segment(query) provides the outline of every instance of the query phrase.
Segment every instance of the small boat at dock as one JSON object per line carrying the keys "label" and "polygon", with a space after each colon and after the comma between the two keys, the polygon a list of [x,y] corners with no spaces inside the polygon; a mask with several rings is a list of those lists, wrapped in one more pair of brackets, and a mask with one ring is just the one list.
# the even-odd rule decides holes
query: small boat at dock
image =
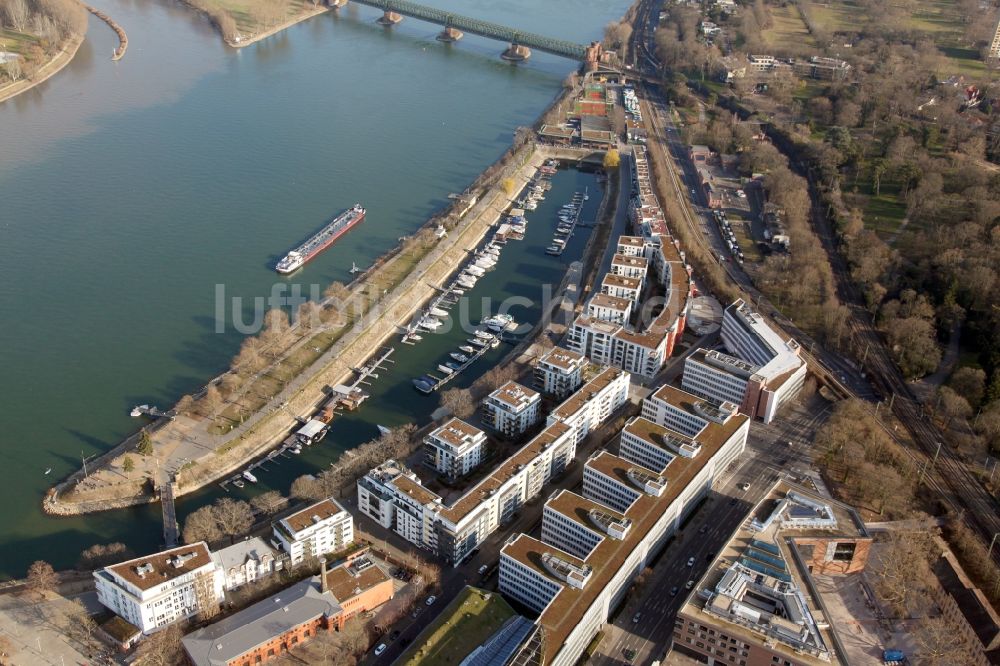
{"label": "small boat at dock", "polygon": [[237,478],[232,482],[234,486],[238,488],[242,488],[245,486],[245,482],[241,479]]}
{"label": "small boat at dock", "polygon": [[477,330],[474,335],[481,340],[491,340],[495,337],[493,335],[484,331]]}
{"label": "small boat at dock", "polygon": [[472,346],[468,345],[464,345],[459,347],[459,350],[467,354],[470,354],[475,353],[475,349]]}
{"label": "small boat at dock", "polygon": [[252,483],[257,483],[257,477],[247,470],[242,473],[242,477],[248,481]]}
{"label": "small boat at dock", "polygon": [[443,364],[439,364],[437,367],[438,370],[447,376],[452,374],[453,370],[447,366]]}
{"label": "small boat at dock", "polygon": [[469,357],[461,353],[457,352],[453,352],[449,354],[451,358],[458,362],[463,363],[468,362]]}
{"label": "small boat at dock", "polygon": [[391,433],[391,429],[385,426],[378,424],[376,424],[376,426],[379,431],[381,435],[387,435]]}
{"label": "small boat at dock", "polygon": [[448,317],[449,313],[445,310],[438,307],[434,307],[430,309],[430,314],[436,317],[441,318]]}

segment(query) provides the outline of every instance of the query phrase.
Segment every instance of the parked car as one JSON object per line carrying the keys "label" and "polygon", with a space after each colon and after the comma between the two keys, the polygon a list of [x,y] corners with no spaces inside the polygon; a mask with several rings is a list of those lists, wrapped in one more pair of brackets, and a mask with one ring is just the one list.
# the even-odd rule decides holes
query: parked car
{"label": "parked car", "polygon": [[749,489],[750,485],[748,482],[744,482],[739,485],[740,490],[745,491]]}
{"label": "parked car", "polygon": [[695,562],[695,558],[693,557],[689,557],[687,564],[688,567],[693,567],[693,566]]}
{"label": "parked car", "polygon": [[637,624],[641,619],[641,612],[636,612],[632,618],[632,622],[633,624]]}
{"label": "parked car", "polygon": [[434,604],[436,600],[436,596],[432,595],[426,599],[425,605],[430,606]]}
{"label": "parked car", "polygon": [[381,643],[376,647],[374,651],[374,655],[377,656],[381,655],[386,649],[387,647],[385,643]]}
{"label": "parked car", "polygon": [[483,564],[485,565],[480,566],[478,570],[479,575],[482,575],[486,573],[489,567],[488,566],[488,565]]}
{"label": "parked car", "polygon": [[685,589],[687,590],[691,590],[696,582],[693,580],[689,580],[685,585]]}
{"label": "parked car", "polygon": [[670,591],[670,596],[672,597],[676,596],[679,590],[679,588],[675,586],[673,586]]}

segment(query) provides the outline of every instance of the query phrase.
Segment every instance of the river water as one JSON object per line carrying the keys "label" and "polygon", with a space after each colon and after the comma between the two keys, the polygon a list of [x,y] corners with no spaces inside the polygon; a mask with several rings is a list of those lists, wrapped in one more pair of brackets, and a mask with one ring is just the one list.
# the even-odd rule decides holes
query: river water
{"label": "river water", "polygon": [[[107,450],[138,425],[126,413],[136,403],[170,404],[225,368],[241,341],[231,325],[216,333],[216,284],[230,296],[266,296],[277,279],[270,266],[283,252],[357,200],[369,207],[367,220],[294,277],[302,285],[347,281],[352,260],[362,267],[417,227],[504,151],[516,127],[530,123],[558,91],[574,63],[537,53],[526,66],[512,67],[496,58],[505,45],[471,36],[451,48],[433,41],[439,27],[407,19],[390,31],[373,25],[378,12],[357,6],[319,16],[238,52],[227,47],[201,16],[166,0],[107,0],[97,4],[128,31],[130,46],[124,60],[109,61],[117,39],[106,25],[91,17],[87,39],[72,64],[46,83],[0,106],[0,505],[0,576],[21,576],[30,562],[41,557],[60,567],[72,565],[83,547],[123,540],[139,553],[158,547],[161,529],[158,506],[69,519],[46,518],[38,508],[45,488],[80,465],[81,458]],[[357,414],[343,420],[321,446],[261,477],[263,483],[286,492],[293,476],[323,468],[344,450],[376,435],[375,426],[425,420],[437,398],[422,398],[409,386],[410,372],[431,370],[454,341],[439,339],[399,349],[399,366],[375,383],[372,400]],[[582,43],[598,37],[604,24],[625,12],[628,0],[433,0],[438,7]],[[501,267],[479,283],[477,293],[499,299],[515,294],[537,299],[539,281],[557,282],[584,242],[582,233],[562,259],[542,254],[552,227],[551,210],[578,188],[595,186],[589,175],[563,171],[523,242],[508,244]],[[186,499],[178,508],[182,515],[214,497],[218,489]],[[529,322],[538,315],[537,305],[512,314]],[[472,371],[454,384],[462,386],[476,378]],[[489,369],[486,358],[473,371]]]}

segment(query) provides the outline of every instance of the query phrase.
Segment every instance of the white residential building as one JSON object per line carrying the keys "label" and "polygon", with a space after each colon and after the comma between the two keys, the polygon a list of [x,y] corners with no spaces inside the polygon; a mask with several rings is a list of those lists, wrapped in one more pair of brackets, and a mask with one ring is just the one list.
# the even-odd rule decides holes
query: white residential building
{"label": "white residential building", "polygon": [[579,391],[561,404],[548,416],[547,424],[561,423],[572,429],[574,438],[577,444],[597,426],[606,421],[611,414],[627,402],[630,382],[630,373],[614,368],[606,368]]}
{"label": "white residential building", "polygon": [[260,537],[252,537],[211,553],[212,559],[223,572],[225,579],[225,590],[230,591],[256,580],[265,578],[284,568],[284,558]]}
{"label": "white residential building", "polygon": [[641,281],[645,280],[648,268],[648,263],[645,257],[641,256],[632,256],[616,253],[612,259],[610,271],[613,274],[640,280]]}
{"label": "white residential building", "polygon": [[440,496],[424,487],[414,473],[393,459],[373,469],[357,482],[359,509],[387,529],[392,529],[416,545],[437,554],[447,562],[458,565],[491,534],[514,517],[528,501],[540,495],[545,485],[561,475],[575,457],[577,442],[606,419],[628,399],[629,375],[619,369],[607,368],[550,414],[545,429],[449,505],[445,504]]}
{"label": "white residential building", "polygon": [[628,323],[632,313],[633,301],[630,299],[613,296],[603,293],[596,293],[589,299],[587,314],[591,317],[623,325]]}
{"label": "white residential building", "polygon": [[224,598],[224,573],[213,560],[207,545],[203,541],[102,568],[94,573],[98,600],[106,607],[147,634],[173,623],[217,606]]}
{"label": "white residential building", "polygon": [[601,288],[602,293],[619,298],[629,299],[633,301],[638,302],[641,296],[642,281],[636,278],[630,278],[609,273],[603,278]]}
{"label": "white residential building", "polygon": [[554,347],[539,358],[534,367],[534,383],[536,388],[542,392],[560,399],[566,398],[580,387],[583,382],[582,370],[588,363],[587,358],[582,354],[559,347]]}
{"label": "white residential building", "polygon": [[[668,447],[669,458],[662,467],[649,469],[631,459],[604,451],[594,454],[584,466],[583,497],[562,491],[545,503],[541,540],[523,534],[514,536],[500,549],[499,588],[502,594],[540,613],[537,623],[542,629],[548,646],[543,663],[547,666],[570,666],[576,662],[626,594],[633,579],[650,564],[687,515],[710,490],[716,478],[745,447],[750,418],[732,411],[727,416],[707,422],[698,434],[696,447],[690,438],[679,437],[671,444],[664,437],[672,434],[642,419],[632,420],[629,430],[633,438]],[[676,394],[659,394],[681,411],[690,411],[696,398],[675,388]]]}
{"label": "white residential building", "polygon": [[[650,379],[659,373],[684,331],[692,287],[689,269],[679,245],[671,236],[649,178],[648,163],[642,146],[635,146],[633,151],[634,169],[633,189],[636,193],[629,210],[629,217],[639,235],[619,237],[609,272],[603,280],[600,293],[594,294],[588,302],[587,311],[575,320],[568,333],[567,346],[596,363],[613,366]],[[652,278],[663,291],[664,305],[651,321],[644,314],[639,300],[647,280]],[[637,318],[634,328],[630,323]]]}
{"label": "white residential building", "polygon": [[274,544],[288,555],[291,564],[295,566],[307,558],[343,551],[354,542],[354,533],[353,518],[336,500],[329,498],[320,501],[274,523],[272,527]]}
{"label": "white residential building", "polygon": [[510,381],[491,393],[484,401],[482,406],[484,422],[496,431],[509,438],[517,438],[540,419],[540,393],[514,382]]}
{"label": "white residential building", "polygon": [[479,465],[485,453],[486,433],[457,418],[453,418],[424,438],[424,460],[427,465],[449,479],[454,479],[467,475]]}

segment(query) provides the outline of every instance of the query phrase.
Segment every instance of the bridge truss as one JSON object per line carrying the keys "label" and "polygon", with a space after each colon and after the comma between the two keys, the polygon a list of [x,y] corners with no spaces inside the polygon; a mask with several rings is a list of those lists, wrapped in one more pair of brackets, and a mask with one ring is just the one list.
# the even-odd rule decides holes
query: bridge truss
{"label": "bridge truss", "polygon": [[532,49],[576,60],[584,60],[587,46],[564,40],[560,40],[529,32],[522,31],[499,24],[480,20],[429,7],[407,0],[353,0],[360,4],[437,24],[442,26],[485,37],[528,47]]}

